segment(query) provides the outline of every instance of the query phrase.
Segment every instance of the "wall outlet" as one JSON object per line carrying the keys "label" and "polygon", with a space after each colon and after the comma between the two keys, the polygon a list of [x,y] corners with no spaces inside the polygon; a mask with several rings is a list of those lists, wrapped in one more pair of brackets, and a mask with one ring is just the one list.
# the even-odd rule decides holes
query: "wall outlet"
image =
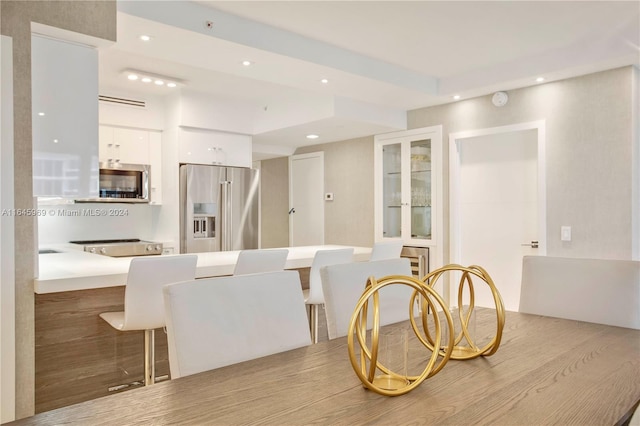
{"label": "wall outlet", "polygon": [[571,241],[572,237],[572,235],[571,226],[561,226],[561,241]]}

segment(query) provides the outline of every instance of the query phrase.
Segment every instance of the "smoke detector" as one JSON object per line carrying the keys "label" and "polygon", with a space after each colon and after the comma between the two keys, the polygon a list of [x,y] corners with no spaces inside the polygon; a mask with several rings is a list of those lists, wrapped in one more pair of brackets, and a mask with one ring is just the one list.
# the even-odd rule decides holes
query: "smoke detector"
{"label": "smoke detector", "polygon": [[497,107],[501,107],[507,104],[508,100],[508,96],[506,92],[502,91],[498,91],[500,92],[495,92],[492,98],[492,103]]}

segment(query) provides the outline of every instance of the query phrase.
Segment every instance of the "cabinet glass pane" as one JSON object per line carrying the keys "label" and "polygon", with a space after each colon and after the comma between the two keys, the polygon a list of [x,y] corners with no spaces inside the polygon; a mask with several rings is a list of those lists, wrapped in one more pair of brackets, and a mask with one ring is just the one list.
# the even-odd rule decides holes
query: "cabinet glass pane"
{"label": "cabinet glass pane", "polygon": [[431,239],[432,235],[431,202],[432,189],[431,174],[431,142],[428,138],[427,140],[412,141],[410,150],[411,154],[411,230],[411,239]]}
{"label": "cabinet glass pane", "polygon": [[383,237],[401,237],[401,199],[401,144],[392,144],[383,146]]}

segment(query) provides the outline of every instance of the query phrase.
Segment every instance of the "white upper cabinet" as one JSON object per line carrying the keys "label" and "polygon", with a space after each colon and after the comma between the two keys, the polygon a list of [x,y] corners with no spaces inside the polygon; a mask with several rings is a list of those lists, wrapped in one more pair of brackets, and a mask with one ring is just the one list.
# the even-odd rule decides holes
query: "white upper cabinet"
{"label": "white upper cabinet", "polygon": [[115,167],[119,164],[129,164],[150,165],[150,204],[162,204],[162,132],[142,129],[136,129],[104,125],[99,125],[99,153],[100,163],[105,167]]}
{"label": "white upper cabinet", "polygon": [[116,154],[113,142],[114,127],[104,126],[100,125],[99,128],[99,161],[102,167],[105,162],[108,168],[116,162]]}
{"label": "white upper cabinet", "polygon": [[218,165],[241,167],[252,167],[252,136],[198,129],[180,128],[178,137],[179,145],[179,162],[184,163]]}
{"label": "white upper cabinet", "polygon": [[401,239],[405,245],[422,246],[433,246],[437,244],[437,236],[440,232],[441,224],[441,153],[442,139],[440,126],[387,134],[376,136],[375,155],[375,225],[376,241],[387,239]]}
{"label": "white upper cabinet", "polygon": [[117,153],[117,157],[121,163],[134,164],[150,164],[149,151],[149,132],[145,130],[114,128],[114,143]]}
{"label": "white upper cabinet", "polygon": [[106,162],[110,164],[116,164],[120,163],[127,164],[141,164],[146,165],[150,164],[150,157],[149,153],[150,147],[149,136],[149,132],[145,130],[123,128],[107,126],[100,126],[99,135],[99,144],[100,148],[99,153],[100,162]]}
{"label": "white upper cabinet", "polygon": [[98,195],[98,51],[93,47],[32,34],[32,112],[33,188],[34,196],[76,198],[94,197]]}

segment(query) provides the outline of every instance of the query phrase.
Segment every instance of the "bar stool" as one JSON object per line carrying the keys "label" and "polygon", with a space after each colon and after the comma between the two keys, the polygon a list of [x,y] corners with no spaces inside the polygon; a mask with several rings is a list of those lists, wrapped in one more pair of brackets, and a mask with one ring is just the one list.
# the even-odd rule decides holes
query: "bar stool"
{"label": "bar stool", "polygon": [[325,303],[320,273],[320,268],[324,266],[347,263],[351,262],[353,259],[354,248],[345,248],[347,249],[323,250],[316,251],[310,270],[309,277],[309,289],[304,291],[305,304],[310,305],[309,316],[311,335],[313,343],[318,343],[318,308]]}
{"label": "bar stool", "polygon": [[288,254],[288,249],[257,249],[253,250],[244,250],[240,252],[235,267],[233,275],[241,275],[280,271],[284,270]]}
{"label": "bar stool", "polygon": [[400,258],[403,246],[403,242],[400,240],[392,240],[390,241],[383,241],[375,243],[373,247],[371,252],[370,261],[374,261]]}
{"label": "bar stool", "polygon": [[[154,330],[165,326],[164,302],[162,290],[163,286],[167,284],[195,279],[197,255],[181,255],[174,256],[137,257],[131,260],[125,289],[124,312],[102,312],[99,316],[118,331],[144,331],[144,346],[145,386],[154,384],[155,378]],[[130,385],[120,385],[110,389],[124,389]]]}

